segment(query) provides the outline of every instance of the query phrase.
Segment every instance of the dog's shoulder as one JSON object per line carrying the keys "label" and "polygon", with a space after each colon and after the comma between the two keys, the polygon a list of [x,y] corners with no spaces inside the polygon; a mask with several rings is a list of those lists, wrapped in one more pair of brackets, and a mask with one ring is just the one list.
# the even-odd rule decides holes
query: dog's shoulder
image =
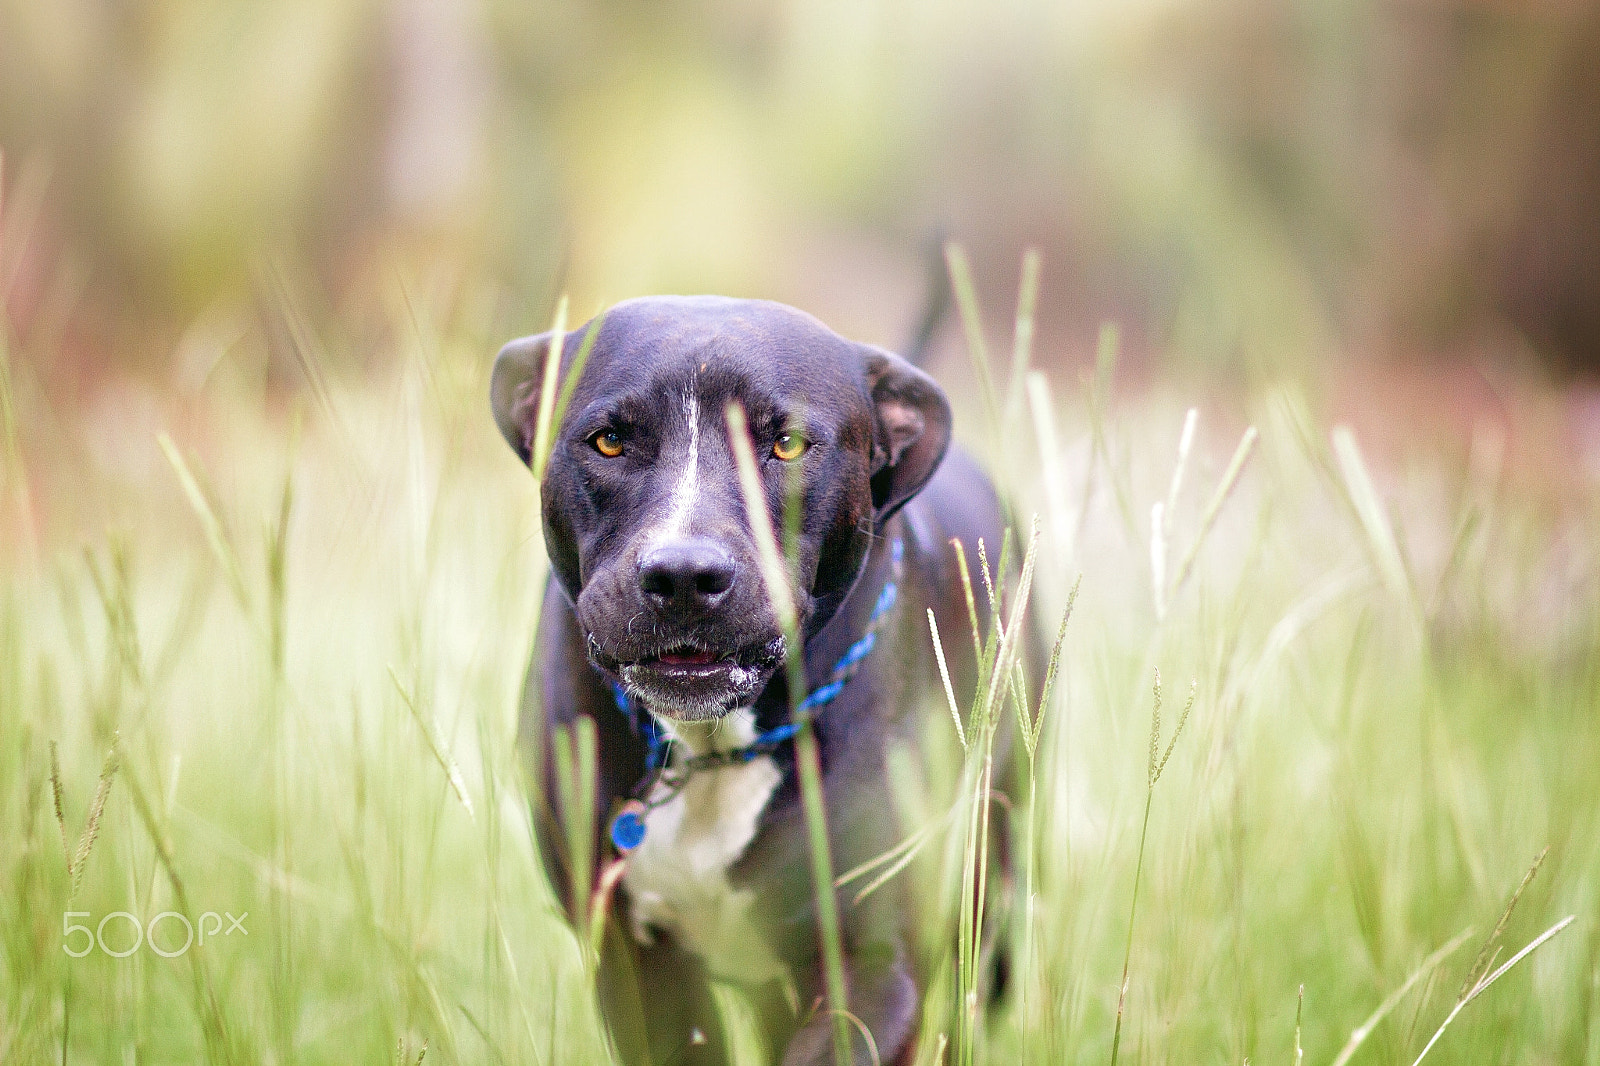
{"label": "dog's shoulder", "polygon": [[939,589],[960,583],[951,541],[958,540],[965,551],[969,567],[977,567],[977,545],[981,538],[992,561],[997,559],[1006,526],[1004,509],[991,479],[966,450],[953,445],[925,487],[908,504],[900,516],[906,532],[907,550],[925,584]]}

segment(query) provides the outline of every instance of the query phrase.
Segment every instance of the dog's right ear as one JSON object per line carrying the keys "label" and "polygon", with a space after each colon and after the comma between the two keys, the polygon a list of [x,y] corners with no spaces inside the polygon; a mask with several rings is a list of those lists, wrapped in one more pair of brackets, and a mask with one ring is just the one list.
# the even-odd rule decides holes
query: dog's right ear
{"label": "dog's right ear", "polygon": [[525,464],[531,461],[533,439],[536,432],[541,389],[551,334],[547,332],[511,341],[501,349],[496,359],[491,376],[490,399],[495,420],[503,436]]}
{"label": "dog's right ear", "polygon": [[876,423],[873,448],[871,487],[879,522],[885,520],[914,496],[935,472],[951,442],[952,414],[944,392],[932,378],[899,356],[874,347],[863,345],[865,378],[874,410]]}

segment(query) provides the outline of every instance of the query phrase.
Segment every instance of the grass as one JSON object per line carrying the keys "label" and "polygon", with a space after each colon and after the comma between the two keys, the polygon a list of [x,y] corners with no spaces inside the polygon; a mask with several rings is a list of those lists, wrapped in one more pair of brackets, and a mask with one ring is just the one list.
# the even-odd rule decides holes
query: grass
{"label": "grass", "polygon": [[[1311,385],[1291,382],[1192,412],[1180,382],[1122,395],[1111,331],[1083,385],[1040,374],[1021,337],[1005,376],[946,370],[968,440],[1013,493],[1032,591],[994,589],[1014,634],[1025,611],[1047,633],[1073,604],[1050,700],[1019,709],[1003,634],[975,635],[998,663],[977,693],[948,693],[931,677],[926,760],[892,764],[908,845],[870,871],[844,871],[839,906],[899,880],[922,904],[921,950],[936,961],[919,1062],[1600,1063],[1600,550],[1594,487],[1569,482],[1558,497],[1452,453],[1416,451],[1377,460],[1354,434],[1320,421]],[[247,340],[224,352],[198,390],[119,391],[123,421],[50,408],[28,352],[0,351],[7,447],[0,649],[0,1062],[563,1063],[605,1059],[587,978],[593,931],[574,932],[533,851],[513,721],[544,574],[535,488],[496,434],[484,400],[497,327],[471,303],[413,299],[397,328],[389,373],[359,378],[335,371],[303,317],[293,343],[313,401],[286,407],[262,386],[264,350]],[[122,958],[64,953],[64,925],[122,911],[148,926],[157,913],[244,915],[243,928],[168,958],[144,946]],[[1021,712],[1020,795],[987,811],[992,729]],[[1016,959],[1013,995],[991,1012],[981,995],[982,917]],[[1154,762],[1150,688],[1157,671],[1194,706]],[[986,862],[985,832],[1025,841],[1006,883]],[[580,733],[559,763],[581,795],[589,744]],[[102,934],[119,951],[133,928],[119,917]],[[156,937],[171,950],[182,930],[167,918]],[[978,298],[958,293],[975,337]]]}

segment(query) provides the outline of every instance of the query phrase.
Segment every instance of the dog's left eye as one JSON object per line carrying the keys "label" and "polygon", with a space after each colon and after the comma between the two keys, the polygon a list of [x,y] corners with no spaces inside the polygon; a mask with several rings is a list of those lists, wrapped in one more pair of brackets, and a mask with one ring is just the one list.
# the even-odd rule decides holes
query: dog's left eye
{"label": "dog's left eye", "polygon": [[624,449],[621,437],[615,430],[607,430],[596,434],[590,438],[590,443],[601,455],[611,459],[621,455]]}
{"label": "dog's left eye", "polygon": [[797,433],[784,433],[777,438],[772,449],[772,455],[776,458],[783,461],[790,461],[799,457],[810,447],[810,443]]}

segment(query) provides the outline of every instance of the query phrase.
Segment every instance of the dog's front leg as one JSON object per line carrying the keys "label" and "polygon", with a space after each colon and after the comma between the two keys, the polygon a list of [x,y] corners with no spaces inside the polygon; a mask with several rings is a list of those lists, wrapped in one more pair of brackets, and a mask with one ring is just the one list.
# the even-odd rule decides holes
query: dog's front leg
{"label": "dog's front leg", "polygon": [[[917,989],[901,945],[885,943],[848,952],[843,960],[850,1013],[871,1033],[873,1044],[871,1051],[856,1022],[845,1019],[851,1042],[851,1061],[858,1066],[868,1066],[876,1061],[885,1066],[908,1059],[918,1008]],[[831,1066],[834,1062],[834,1015],[823,1006],[792,1038],[782,1059],[783,1066]]]}
{"label": "dog's front leg", "polygon": [[683,949],[664,934],[648,945],[638,943],[620,921],[609,921],[596,984],[600,1007],[620,1063],[626,1066],[723,1066],[728,1060],[720,1020],[703,960]]}

